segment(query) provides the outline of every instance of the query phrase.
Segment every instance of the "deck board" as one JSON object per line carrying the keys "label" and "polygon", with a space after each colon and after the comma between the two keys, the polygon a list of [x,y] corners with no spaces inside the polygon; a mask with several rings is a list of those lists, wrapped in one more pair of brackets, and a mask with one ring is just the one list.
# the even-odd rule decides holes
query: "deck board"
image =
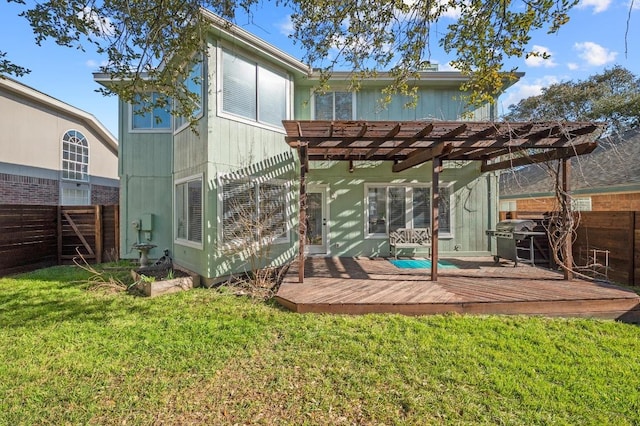
{"label": "deck board", "polygon": [[293,264],[278,291],[276,298],[284,307],[297,312],[321,312],[351,314],[380,313],[397,313],[411,315],[422,315],[452,312],[467,314],[513,314],[608,318],[636,322],[640,321],[640,295],[631,290],[613,285],[580,279],[565,281],[560,273],[528,265],[513,266],[510,262],[495,263],[489,258],[459,258],[447,260],[456,265],[457,269],[440,268],[437,282],[431,282],[429,269],[401,269],[382,258],[330,258],[312,257],[305,260],[305,282],[298,284],[298,268]]}

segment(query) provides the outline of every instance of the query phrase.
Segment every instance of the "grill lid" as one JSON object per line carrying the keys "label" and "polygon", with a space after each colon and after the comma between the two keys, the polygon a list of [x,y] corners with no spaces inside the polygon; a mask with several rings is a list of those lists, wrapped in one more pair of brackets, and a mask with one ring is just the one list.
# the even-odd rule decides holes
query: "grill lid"
{"label": "grill lid", "polygon": [[526,232],[533,231],[536,225],[535,222],[536,221],[524,219],[508,219],[497,223],[496,228],[496,232]]}

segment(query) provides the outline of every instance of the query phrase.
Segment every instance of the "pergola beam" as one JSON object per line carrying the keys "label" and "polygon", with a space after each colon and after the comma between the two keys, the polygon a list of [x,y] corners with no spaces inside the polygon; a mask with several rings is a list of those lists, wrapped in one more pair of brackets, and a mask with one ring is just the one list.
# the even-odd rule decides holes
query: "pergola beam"
{"label": "pergola beam", "polygon": [[585,143],[569,148],[563,148],[536,154],[509,159],[494,163],[487,164],[485,160],[481,167],[481,171],[484,172],[506,169],[531,164],[556,160],[586,154],[591,152],[597,147],[597,143],[593,142],[594,143]]}
{"label": "pergola beam", "polygon": [[430,161],[436,157],[441,155],[450,148],[443,143],[441,143],[432,148],[428,148],[423,150],[417,151],[412,155],[405,160],[395,164],[392,167],[392,171],[397,173],[403,171],[420,164]]}
{"label": "pergola beam", "polygon": [[410,147],[413,143],[429,134],[433,131],[434,125],[431,123],[424,127],[412,137],[403,141],[391,151],[386,155],[386,158],[390,159],[396,154],[406,148]]}

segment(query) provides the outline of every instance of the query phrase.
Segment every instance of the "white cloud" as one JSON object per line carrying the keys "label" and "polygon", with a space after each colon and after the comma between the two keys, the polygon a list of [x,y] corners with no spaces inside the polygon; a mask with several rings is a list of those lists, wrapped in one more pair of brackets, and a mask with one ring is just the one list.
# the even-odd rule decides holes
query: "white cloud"
{"label": "white cloud", "polygon": [[102,66],[105,66],[109,63],[106,61],[101,61],[99,64],[97,61],[89,59],[89,60],[86,61],[85,64],[88,68],[95,69],[96,69]]}
{"label": "white cloud", "polygon": [[[547,47],[538,45],[534,45],[531,50],[533,53],[537,53],[540,56],[530,56],[525,59],[526,64],[531,67],[544,67],[548,68],[555,67],[557,64],[553,59],[552,53]],[[546,59],[542,56],[549,56]]]}
{"label": "white cloud", "polygon": [[284,20],[277,24],[277,25],[279,29],[280,33],[286,36],[290,36],[294,31],[293,23],[291,19],[291,15],[287,15]]}
{"label": "white cloud", "polygon": [[609,7],[611,0],[581,0],[577,7],[580,8],[586,8],[593,7],[593,13],[600,13],[606,11]]}
{"label": "white cloud", "polygon": [[569,62],[571,63],[567,63],[567,67],[571,70],[573,71],[579,69],[579,65],[575,63]]}
{"label": "white cloud", "polygon": [[590,42],[574,43],[574,49],[578,51],[578,56],[586,61],[589,65],[596,66],[601,66],[614,61],[618,52],[614,52],[596,43]]}
{"label": "white cloud", "polygon": [[[444,8],[440,16],[441,17],[448,18],[453,20],[457,20],[461,15],[461,11],[460,7],[456,6],[450,6],[448,0],[438,0],[431,6],[434,8]],[[413,16],[417,14],[421,15],[423,13],[422,11],[423,3],[417,0],[403,0],[403,4],[410,7],[411,11],[407,13],[396,13],[398,20],[406,20]]]}
{"label": "white cloud", "polygon": [[[457,20],[461,15],[461,10],[458,6],[454,7],[448,6],[446,10],[441,14],[442,17],[451,18],[449,19]],[[445,0],[437,0],[438,7],[439,6],[440,6],[447,3],[447,1]]]}
{"label": "white cloud", "polygon": [[557,76],[548,75],[535,80],[532,82],[528,82],[526,78],[524,78],[507,90],[504,96],[500,101],[500,114],[507,114],[509,105],[517,104],[519,101],[528,97],[540,95],[543,88],[559,82],[561,82]]}
{"label": "white cloud", "polygon": [[105,37],[109,37],[115,35],[115,27],[112,22],[110,18],[105,17],[101,16],[93,9],[89,7],[85,7],[82,11],[77,13],[77,17],[84,20],[88,23],[93,25],[100,36]]}

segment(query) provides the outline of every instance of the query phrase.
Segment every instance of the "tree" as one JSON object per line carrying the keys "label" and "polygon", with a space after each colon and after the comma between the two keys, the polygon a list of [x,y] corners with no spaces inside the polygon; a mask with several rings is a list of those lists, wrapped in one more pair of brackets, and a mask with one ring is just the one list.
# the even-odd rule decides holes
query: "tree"
{"label": "tree", "polygon": [[508,120],[532,120],[605,121],[609,123],[609,130],[613,132],[620,132],[640,125],[640,79],[625,68],[617,66],[600,73],[593,75],[585,80],[571,81],[555,84],[542,89],[542,94],[521,100],[518,104],[509,106],[509,112],[504,118]]}
{"label": "tree", "polygon": [[[357,90],[358,80],[382,70],[389,71],[396,79],[386,90],[387,96],[396,93],[411,94],[410,80],[429,63],[431,43],[439,43],[447,53],[454,55],[453,65],[471,79],[462,87],[470,92],[469,102],[474,105],[493,100],[513,70],[504,70],[507,57],[539,54],[526,51],[532,30],[545,28],[552,34],[569,20],[568,12],[579,0],[533,0],[525,2],[497,0],[275,0],[275,4],[287,6],[293,11],[294,37],[307,52],[304,59],[313,67],[321,67],[325,79],[337,65],[353,70],[353,84]],[[195,52],[203,52],[207,22],[199,11],[205,8],[232,22],[238,10],[250,12],[259,0],[65,0],[45,0],[29,6],[21,13],[31,24],[38,44],[49,38],[61,45],[83,49],[93,46],[99,53],[106,55],[108,63],[101,70],[124,82],[109,89],[128,101],[133,101],[136,91],[154,90],[176,101],[174,113],[185,116],[194,110],[193,100],[183,82],[189,74],[189,62]],[[455,14],[458,20],[444,29],[435,30],[437,22],[448,14]],[[21,70],[4,61],[0,66],[0,72],[16,74]],[[6,0],[26,5],[26,0]]]}

